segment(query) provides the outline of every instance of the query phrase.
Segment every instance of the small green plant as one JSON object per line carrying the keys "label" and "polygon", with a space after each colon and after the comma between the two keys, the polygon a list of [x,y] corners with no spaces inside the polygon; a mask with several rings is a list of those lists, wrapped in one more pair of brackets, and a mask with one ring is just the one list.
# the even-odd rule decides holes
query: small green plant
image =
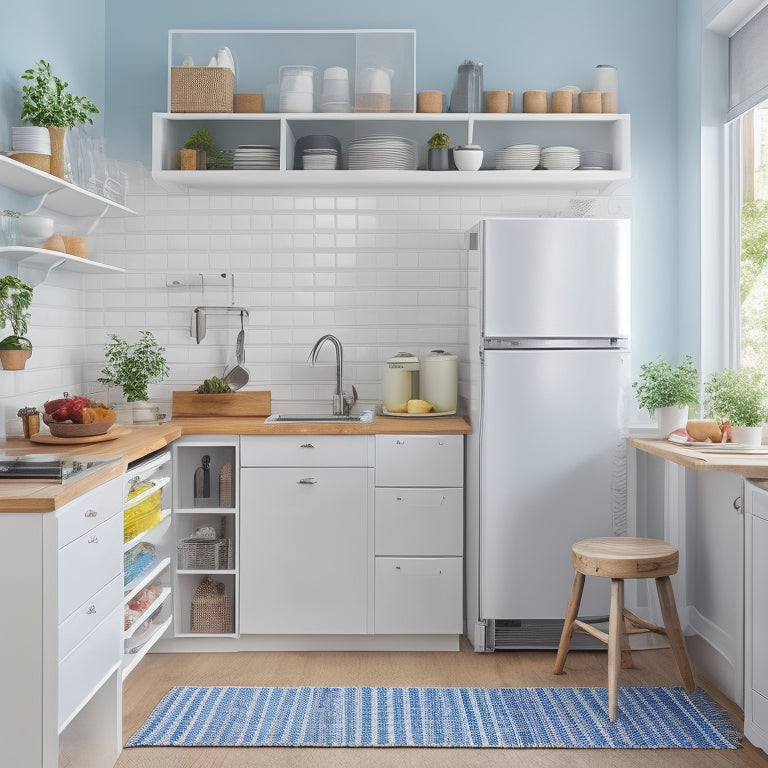
{"label": "small green plant", "polygon": [[0,211],[0,215],[5,216],[12,218],[20,218],[20,212],[12,210],[6,209],[1,212]]}
{"label": "small green plant", "polygon": [[223,379],[214,376],[209,379],[205,379],[201,385],[196,388],[196,393],[203,394],[219,394],[232,392],[230,385]]}
{"label": "small green plant", "polygon": [[208,129],[203,128],[195,131],[190,135],[183,146],[184,149],[191,149],[205,151],[206,169],[225,168],[231,168],[234,160],[234,154],[233,150],[225,149],[220,149],[217,145],[213,136]]}
{"label": "small green plant", "polygon": [[208,129],[202,128],[193,132],[184,143],[183,148],[188,149],[200,150],[205,151],[207,155],[215,155],[218,151],[218,147],[211,133]]}
{"label": "small green plant", "polygon": [[638,380],[631,385],[635,388],[639,406],[647,410],[652,417],[656,409],[673,406],[697,406],[699,398],[699,375],[691,356],[687,355],[676,367],[660,356],[655,360],[641,365]]}
{"label": "small green plant", "polygon": [[70,85],[51,73],[51,64],[41,59],[34,68],[26,69],[20,78],[27,83],[22,86],[22,105],[21,118],[35,126],[72,128],[78,125],[93,124],[92,114],[100,112],[90,100],[82,96],[74,96],[66,90]]}
{"label": "small green plant", "polygon": [[446,133],[438,132],[429,137],[427,144],[430,149],[448,149],[450,146],[450,138]]}
{"label": "small green plant", "polygon": [[31,316],[28,310],[32,300],[33,291],[32,287],[14,276],[6,275],[0,279],[0,328],[9,323],[14,333],[0,340],[0,349],[31,349],[31,343],[25,336],[28,330],[28,322]]}
{"label": "small green plant", "polygon": [[705,409],[707,417],[716,419],[720,423],[729,422],[734,427],[757,427],[768,421],[768,377],[760,371],[751,367],[729,368],[712,374],[705,384]]}
{"label": "small green plant", "polygon": [[105,356],[109,364],[101,372],[103,377],[97,378],[98,382],[107,386],[120,386],[128,402],[139,402],[148,400],[148,383],[158,382],[168,377],[170,372],[166,362],[165,349],[160,346],[151,332],[143,330],[137,343],[131,345],[114,334],[110,334],[111,342],[105,346]]}

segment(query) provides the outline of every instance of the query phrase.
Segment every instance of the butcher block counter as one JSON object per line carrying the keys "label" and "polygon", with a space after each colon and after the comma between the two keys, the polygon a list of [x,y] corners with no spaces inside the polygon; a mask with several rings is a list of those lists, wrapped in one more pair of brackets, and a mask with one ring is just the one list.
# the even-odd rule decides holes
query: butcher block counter
{"label": "butcher block counter", "polygon": [[127,428],[125,435],[111,441],[67,446],[36,443],[22,437],[9,437],[4,444],[0,443],[0,450],[10,455],[43,454],[53,453],[103,458],[119,457],[116,461],[79,479],[64,484],[22,480],[4,480],[0,482],[0,512],[47,512],[56,510],[84,493],[125,472],[129,463],[166,446],[183,435],[206,434],[268,435],[314,434],[335,435],[407,434],[466,434],[472,431],[469,421],[462,416],[451,416],[412,418],[376,416],[373,423],[348,422],[282,423],[265,423],[265,417],[180,417],[153,427]]}
{"label": "butcher block counter", "polygon": [[718,452],[711,450],[699,450],[674,444],[665,439],[658,438],[654,439],[634,437],[630,437],[628,441],[630,446],[646,453],[660,457],[694,470],[710,470],[732,472],[747,478],[762,479],[768,478],[768,453],[760,454],[739,453],[730,451]]}

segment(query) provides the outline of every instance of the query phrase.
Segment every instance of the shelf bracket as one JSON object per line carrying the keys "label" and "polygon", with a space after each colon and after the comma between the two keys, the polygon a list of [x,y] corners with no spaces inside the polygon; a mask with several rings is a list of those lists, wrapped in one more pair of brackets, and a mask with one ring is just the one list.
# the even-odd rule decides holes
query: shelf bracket
{"label": "shelf bracket", "polygon": [[51,273],[57,268],[67,261],[62,258],[50,263],[47,267],[26,265],[26,260],[21,260],[18,264],[18,278],[27,283],[33,288],[47,281]]}
{"label": "shelf bracket", "polygon": [[42,194],[37,204],[34,209],[25,214],[29,216],[37,214],[44,206],[49,195],[59,190],[57,189],[50,189]]}
{"label": "shelf bracket", "polygon": [[90,235],[105,216],[110,209],[110,205],[106,204],[101,213],[96,216],[86,231],[86,235]]}

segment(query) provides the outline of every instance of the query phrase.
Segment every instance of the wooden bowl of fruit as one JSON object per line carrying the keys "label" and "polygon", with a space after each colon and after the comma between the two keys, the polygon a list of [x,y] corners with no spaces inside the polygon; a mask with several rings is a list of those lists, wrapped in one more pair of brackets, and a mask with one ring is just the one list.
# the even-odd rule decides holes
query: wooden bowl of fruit
{"label": "wooden bowl of fruit", "polygon": [[105,434],[116,421],[116,413],[102,404],[83,397],[71,397],[58,399],[46,402],[44,406],[43,421],[47,424],[52,435],[56,437],[73,438],[96,436]]}

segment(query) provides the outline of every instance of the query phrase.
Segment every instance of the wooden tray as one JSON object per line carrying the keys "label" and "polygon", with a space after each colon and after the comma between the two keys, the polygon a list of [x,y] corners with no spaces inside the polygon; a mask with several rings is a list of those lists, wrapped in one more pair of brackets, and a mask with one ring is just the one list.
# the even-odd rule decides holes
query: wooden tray
{"label": "wooden tray", "polygon": [[232,417],[267,416],[271,415],[271,391],[251,391],[216,394],[199,394],[195,392],[176,391],[172,392],[172,417],[215,417],[228,416]]}
{"label": "wooden tray", "polygon": [[99,435],[67,438],[54,436],[47,432],[40,432],[31,436],[29,440],[36,443],[61,445],[88,444],[113,440],[126,435],[130,433],[130,429],[120,425],[115,425],[108,430],[105,434]]}

